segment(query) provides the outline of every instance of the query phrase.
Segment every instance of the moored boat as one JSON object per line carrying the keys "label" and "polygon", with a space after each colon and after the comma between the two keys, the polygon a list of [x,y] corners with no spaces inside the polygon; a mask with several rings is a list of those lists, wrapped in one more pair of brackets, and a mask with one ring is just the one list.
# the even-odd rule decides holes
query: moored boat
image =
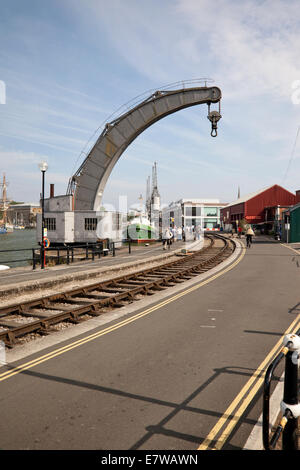
{"label": "moored boat", "polygon": [[154,241],[156,238],[156,234],[155,227],[151,225],[150,221],[146,217],[138,216],[133,219],[127,226],[124,231],[123,235],[125,239],[129,239],[133,241],[140,242],[147,242],[151,240]]}

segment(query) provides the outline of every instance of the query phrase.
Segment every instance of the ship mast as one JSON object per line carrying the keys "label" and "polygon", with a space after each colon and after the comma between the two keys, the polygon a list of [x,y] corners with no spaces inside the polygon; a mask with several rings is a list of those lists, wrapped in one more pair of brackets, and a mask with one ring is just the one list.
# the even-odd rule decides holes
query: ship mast
{"label": "ship mast", "polygon": [[7,207],[7,187],[5,173],[3,173],[3,181],[0,185],[2,188],[2,194],[1,203],[3,214],[3,223],[6,224],[7,220],[7,213],[6,215]]}
{"label": "ship mast", "polygon": [[147,177],[146,194],[146,212],[148,217],[150,217],[151,205],[151,192],[150,188],[151,184],[150,180],[150,176]]}
{"label": "ship mast", "polygon": [[139,197],[140,205],[140,221],[142,221],[143,207],[143,198],[141,193]]}

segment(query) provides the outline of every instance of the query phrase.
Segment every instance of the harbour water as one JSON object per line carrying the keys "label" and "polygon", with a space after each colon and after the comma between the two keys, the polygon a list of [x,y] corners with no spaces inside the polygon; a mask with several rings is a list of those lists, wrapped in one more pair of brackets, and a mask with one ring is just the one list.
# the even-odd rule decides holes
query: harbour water
{"label": "harbour water", "polygon": [[[13,232],[4,234],[0,234],[0,265],[6,265],[11,267],[26,266],[30,264],[28,259],[32,260],[32,248],[38,248],[38,244],[36,240],[36,229],[24,229],[22,230],[14,230]],[[20,251],[14,251],[4,252],[1,250],[22,250]]]}

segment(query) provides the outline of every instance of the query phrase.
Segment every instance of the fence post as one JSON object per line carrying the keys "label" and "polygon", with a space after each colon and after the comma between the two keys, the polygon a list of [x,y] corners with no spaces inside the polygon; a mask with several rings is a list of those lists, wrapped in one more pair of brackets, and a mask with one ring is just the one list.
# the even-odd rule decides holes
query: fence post
{"label": "fence post", "polygon": [[129,239],[128,247],[129,249],[129,254],[131,254],[131,240]]}
{"label": "fence post", "polygon": [[88,243],[86,243],[86,259],[88,259]]}
{"label": "fence post", "polygon": [[68,266],[70,262],[69,253],[69,246],[67,246],[67,262]]}
{"label": "fence post", "polygon": [[32,249],[32,255],[33,269],[34,270],[36,269],[36,265],[35,254],[35,249]]}

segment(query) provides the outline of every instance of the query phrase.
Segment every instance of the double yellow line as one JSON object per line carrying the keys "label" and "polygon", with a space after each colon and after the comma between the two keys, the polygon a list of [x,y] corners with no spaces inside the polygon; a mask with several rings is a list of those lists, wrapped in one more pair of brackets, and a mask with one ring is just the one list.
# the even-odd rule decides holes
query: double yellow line
{"label": "double yellow line", "polygon": [[[270,352],[238,394],[212,429],[204,441],[198,448],[198,450],[221,450],[234,428],[238,423],[244,412],[255,396],[264,381],[264,375],[262,375],[266,368],[274,357],[282,350],[282,345],[283,337],[287,334],[296,332],[299,327],[300,317],[300,313],[286,331],[280,340],[276,344]],[[223,427],[224,429],[221,435],[217,437]]]}
{"label": "double yellow line", "polygon": [[32,368],[49,360],[59,356],[80,346],[89,342],[97,339],[132,323],[167,305],[192,292],[207,284],[235,267],[243,258],[245,254],[245,250],[244,247],[238,259],[226,268],[207,279],[184,291],[174,296],[131,317],[108,327],[96,333],[90,335],[51,352],[19,366],[15,367],[10,370],[0,374],[0,382],[12,377],[24,371]]}
{"label": "double yellow line", "polygon": [[[226,410],[203,442],[198,448],[198,450],[206,450],[211,449],[218,450],[222,449],[230,434],[239,421],[242,415],[264,382],[264,376],[262,375],[268,365],[271,361],[282,349],[282,340],[285,334],[296,332],[299,329],[300,313],[288,328],[282,337],[273,348],[248,381]],[[283,246],[295,252],[300,255],[299,251],[285,244],[280,244]],[[223,427],[224,429],[221,435],[217,438]]]}
{"label": "double yellow line", "polygon": [[[253,399],[263,383],[264,379],[263,373],[266,367],[270,362],[279,352],[282,347],[282,337],[273,348],[241,390],[212,429],[201,445],[198,448],[198,450],[206,450],[211,449],[220,450],[223,446],[246,409]],[[238,259],[226,268],[207,279],[176,295],[131,317],[124,320],[95,333],[46,354],[12,369],[0,374],[0,382],[8,379],[16,375],[63,354],[89,342],[97,339],[130,324],[171,303],[190,293],[211,282],[232,269],[243,259],[246,251],[244,246]],[[296,331],[299,326],[297,326],[300,321],[300,313],[283,335]]]}

